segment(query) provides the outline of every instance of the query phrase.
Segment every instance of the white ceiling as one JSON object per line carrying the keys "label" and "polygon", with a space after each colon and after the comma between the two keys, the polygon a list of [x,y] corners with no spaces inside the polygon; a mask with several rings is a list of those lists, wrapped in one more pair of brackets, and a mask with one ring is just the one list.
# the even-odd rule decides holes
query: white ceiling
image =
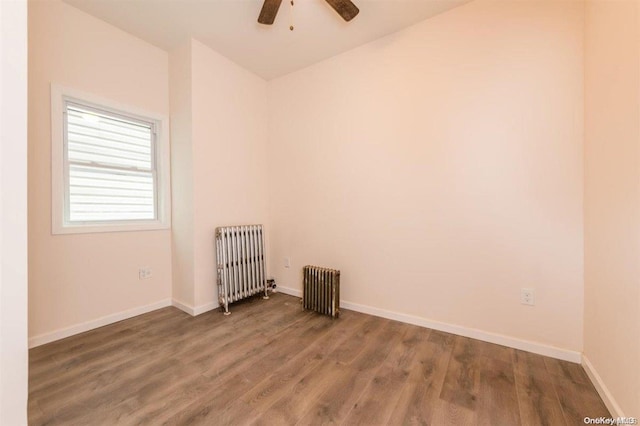
{"label": "white ceiling", "polygon": [[295,0],[293,11],[295,30],[290,32],[290,9],[289,0],[283,0],[274,25],[266,26],[256,23],[263,0],[64,0],[69,4],[116,26],[157,46],[168,51],[192,37],[200,41],[242,66],[266,79],[275,78],[394,32],[469,1],[465,0],[353,0],[361,12],[348,24],[323,0]]}

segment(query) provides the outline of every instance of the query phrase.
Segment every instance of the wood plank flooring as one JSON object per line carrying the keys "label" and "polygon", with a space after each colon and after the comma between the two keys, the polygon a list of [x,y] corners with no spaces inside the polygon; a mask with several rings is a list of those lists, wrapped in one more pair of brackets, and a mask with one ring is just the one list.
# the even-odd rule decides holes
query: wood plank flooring
{"label": "wood plank flooring", "polygon": [[446,333],[344,310],[338,320],[303,311],[298,298],[276,293],[270,300],[253,299],[233,305],[231,316],[224,316],[217,310],[194,318],[174,308],[166,308],[30,350],[29,417],[30,425],[184,425],[253,424],[276,425],[354,424],[513,425],[582,425],[584,417],[610,416],[582,368],[578,365]]}

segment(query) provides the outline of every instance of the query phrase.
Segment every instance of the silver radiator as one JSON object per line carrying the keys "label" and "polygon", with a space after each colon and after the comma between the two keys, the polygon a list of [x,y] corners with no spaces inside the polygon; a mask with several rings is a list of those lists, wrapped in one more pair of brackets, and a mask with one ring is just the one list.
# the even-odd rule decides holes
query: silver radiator
{"label": "silver radiator", "polygon": [[229,315],[229,304],[236,301],[264,292],[264,298],[268,299],[267,279],[265,273],[265,256],[263,230],[263,225],[248,225],[244,226],[237,226],[217,227],[216,232],[216,252],[219,299],[220,306],[224,308],[225,315]]}
{"label": "silver radiator", "polygon": [[339,314],[340,286],[340,271],[332,269],[308,265],[304,267],[303,272],[304,279],[303,284],[303,305],[304,309],[311,310],[337,318]]}

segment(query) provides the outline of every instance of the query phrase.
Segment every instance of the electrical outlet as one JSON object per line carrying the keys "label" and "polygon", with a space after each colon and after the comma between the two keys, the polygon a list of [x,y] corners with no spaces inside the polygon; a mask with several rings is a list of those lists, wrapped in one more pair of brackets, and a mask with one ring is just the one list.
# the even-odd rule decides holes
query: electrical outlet
{"label": "electrical outlet", "polygon": [[284,260],[284,267],[286,268],[290,268],[291,264],[291,259],[289,257],[285,257]]}
{"label": "electrical outlet", "polygon": [[141,267],[139,270],[139,279],[142,280],[151,278],[152,276],[151,268],[147,267]]}
{"label": "electrical outlet", "polygon": [[532,306],[535,305],[535,292],[533,288],[522,288],[521,291],[521,304],[528,305]]}

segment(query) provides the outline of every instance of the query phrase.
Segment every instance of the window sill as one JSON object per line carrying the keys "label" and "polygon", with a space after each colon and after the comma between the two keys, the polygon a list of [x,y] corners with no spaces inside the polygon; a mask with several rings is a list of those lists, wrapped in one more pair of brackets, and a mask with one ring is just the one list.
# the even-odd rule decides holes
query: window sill
{"label": "window sill", "polygon": [[78,234],[93,233],[127,232],[162,230],[167,230],[171,228],[170,224],[161,222],[138,223],[106,224],[94,224],[80,225],[76,224],[63,226],[54,226],[52,230],[52,235]]}

